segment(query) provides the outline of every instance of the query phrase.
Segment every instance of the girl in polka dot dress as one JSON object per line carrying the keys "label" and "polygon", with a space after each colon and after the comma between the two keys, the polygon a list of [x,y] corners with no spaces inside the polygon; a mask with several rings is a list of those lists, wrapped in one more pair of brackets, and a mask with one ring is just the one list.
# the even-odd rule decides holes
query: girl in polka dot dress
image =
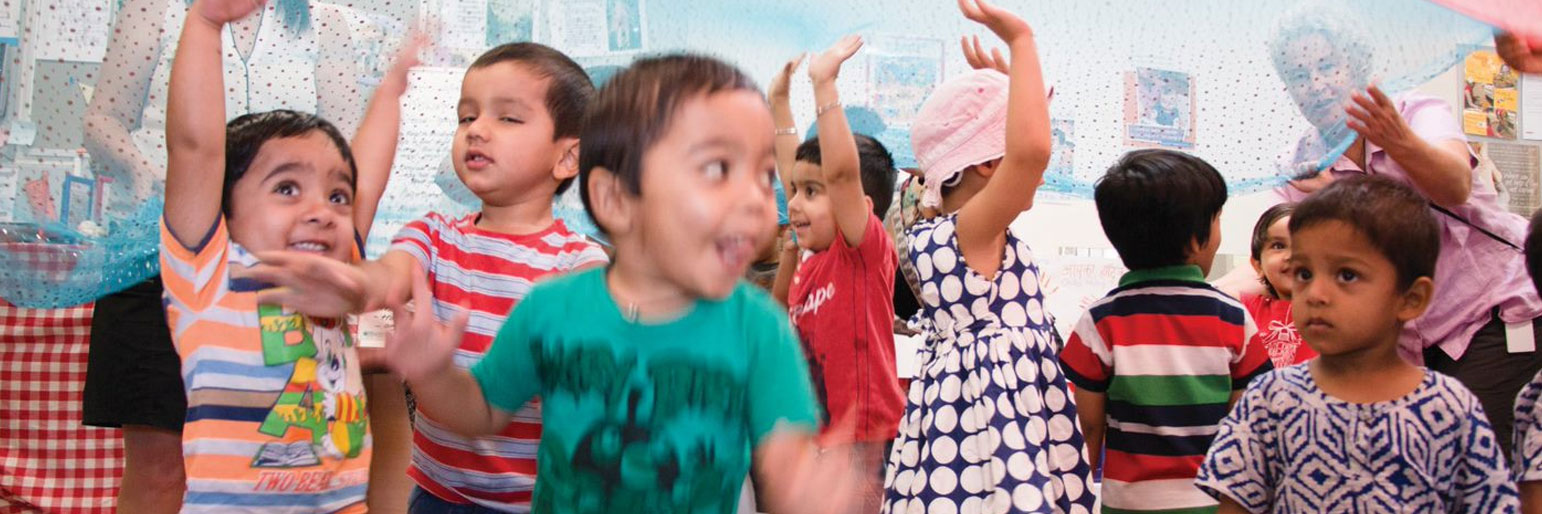
{"label": "girl in polka dot dress", "polygon": [[943,213],[911,227],[908,253],[919,275],[927,339],[919,358],[920,368],[910,386],[907,409],[886,470],[884,513],[1062,512],[1091,513],[1095,494],[1088,489],[1089,467],[1073,404],[1052,341],[1052,329],[1029,248],[1009,230],[1009,224],[1030,206],[1050,156],[1050,128],[1045,91],[1031,28],[1017,16],[980,0],[959,0],[965,16],[986,26],[1010,45],[1010,66],[966,43],[964,53],[976,70],[943,84],[923,106],[912,130],[915,153],[926,175],[922,203]]}

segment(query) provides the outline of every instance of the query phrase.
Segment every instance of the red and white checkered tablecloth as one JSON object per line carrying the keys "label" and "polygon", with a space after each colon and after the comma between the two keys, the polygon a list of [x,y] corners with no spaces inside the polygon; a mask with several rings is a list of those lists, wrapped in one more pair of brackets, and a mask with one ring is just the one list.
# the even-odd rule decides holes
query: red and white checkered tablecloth
{"label": "red and white checkered tablecloth", "polygon": [[13,307],[0,300],[0,514],[27,512],[72,513],[112,513],[122,469],[122,443],[120,431],[82,426],[81,393],[85,381],[92,305],[61,309],[29,309]]}

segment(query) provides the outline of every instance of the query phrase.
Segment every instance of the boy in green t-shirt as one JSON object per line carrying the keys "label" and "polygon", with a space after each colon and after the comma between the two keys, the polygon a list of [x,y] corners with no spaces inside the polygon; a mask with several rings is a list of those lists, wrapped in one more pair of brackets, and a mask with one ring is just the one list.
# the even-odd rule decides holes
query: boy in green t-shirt
{"label": "boy in green t-shirt", "polygon": [[[582,137],[579,164],[584,206],[616,245],[612,266],[559,278],[537,285],[511,314],[484,359],[467,372],[455,370],[450,361],[468,319],[464,313],[451,317],[450,327],[436,324],[433,317],[396,309],[396,330],[386,343],[389,362],[409,383],[427,414],[465,435],[489,434],[508,424],[511,413],[535,395],[541,396],[543,428],[533,509],[538,512],[734,512],[746,473],[754,464],[774,512],[842,512],[850,505],[857,477],[847,450],[820,451],[815,442],[818,416],[804,359],[786,317],[767,294],[739,280],[775,222],[773,126],[766,102],[748,76],[729,65],[706,57],[678,55],[640,60],[600,90]],[[424,278],[414,280],[414,311],[425,314],[433,305]]]}

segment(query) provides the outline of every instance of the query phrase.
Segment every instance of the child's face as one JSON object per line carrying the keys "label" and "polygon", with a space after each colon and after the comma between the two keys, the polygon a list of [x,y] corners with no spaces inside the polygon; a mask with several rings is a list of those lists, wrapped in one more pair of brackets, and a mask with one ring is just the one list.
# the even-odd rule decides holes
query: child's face
{"label": "child's face", "polygon": [[253,252],[286,250],[319,254],[345,262],[352,257],[354,241],[353,206],[354,191],[351,172],[339,149],[327,135],[318,130],[302,136],[272,139],[263,143],[246,172],[232,188],[228,224],[232,240]]}
{"label": "child's face", "polygon": [[1340,221],[1325,221],[1300,229],[1292,234],[1293,245],[1290,263],[1294,276],[1292,307],[1296,325],[1303,338],[1312,349],[1325,356],[1346,355],[1396,344],[1401,325],[1423,313],[1432,287],[1429,277],[1422,277],[1406,290],[1399,290],[1396,271],[1390,260],[1372,246],[1366,237],[1351,226]]}
{"label": "child's face", "polygon": [[1274,221],[1267,229],[1267,236],[1259,252],[1260,258],[1251,261],[1254,268],[1274,289],[1283,298],[1289,299],[1294,279],[1290,272],[1291,240],[1288,228],[1289,216]]}
{"label": "child's face", "polygon": [[554,121],[546,107],[545,98],[550,81],[517,62],[502,62],[468,70],[463,80],[457,112],[458,124],[452,146],[452,160],[459,179],[485,203],[497,206],[507,205],[533,195],[551,196],[562,179],[572,177],[576,167],[558,166],[566,151],[576,140],[572,138],[554,139]]}
{"label": "child's face", "polygon": [[664,135],[645,153],[642,164],[641,195],[632,208],[629,233],[615,235],[641,247],[659,275],[696,297],[719,299],[728,296],[755,258],[759,248],[773,234],[777,214],[772,182],[776,180],[773,147],[773,125],[768,107],[758,92],[734,90],[697,97],[682,104]]}
{"label": "child's face", "polygon": [[793,168],[790,179],[792,190],[788,192],[788,212],[789,226],[796,232],[798,245],[804,249],[818,252],[829,248],[836,236],[837,229],[823,177],[821,166],[799,160]]}

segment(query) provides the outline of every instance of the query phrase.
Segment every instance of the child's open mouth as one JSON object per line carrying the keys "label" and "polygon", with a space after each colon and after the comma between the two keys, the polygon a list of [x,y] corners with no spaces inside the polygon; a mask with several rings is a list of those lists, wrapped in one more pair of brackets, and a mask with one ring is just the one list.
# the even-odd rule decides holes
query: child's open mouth
{"label": "child's open mouth", "polygon": [[748,266],[755,253],[755,249],[749,238],[741,235],[721,237],[716,242],[716,247],[723,263],[729,270],[743,270]]}
{"label": "child's open mouth", "polygon": [[469,150],[464,160],[468,169],[477,170],[482,169],[492,164],[493,160],[488,157],[484,154],[475,150]]}
{"label": "child's open mouth", "polygon": [[288,248],[293,251],[322,254],[327,254],[331,247],[328,244],[316,241],[303,241],[301,242],[291,243]]}

